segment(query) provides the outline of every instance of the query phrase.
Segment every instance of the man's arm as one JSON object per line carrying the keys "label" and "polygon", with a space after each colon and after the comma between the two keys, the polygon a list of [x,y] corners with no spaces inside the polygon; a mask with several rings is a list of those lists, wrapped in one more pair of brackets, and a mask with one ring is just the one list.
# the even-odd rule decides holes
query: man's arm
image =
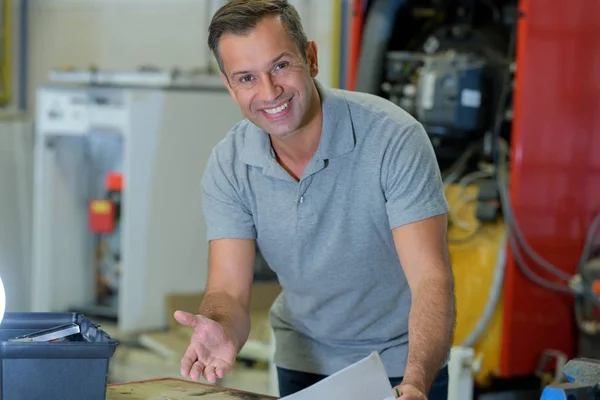
{"label": "man's arm", "polygon": [[453,341],[455,318],[455,306],[453,276],[450,264],[446,240],[447,214],[443,214],[398,227],[392,231],[399,258],[412,294],[412,304],[409,317],[409,344],[407,364],[403,384],[411,384],[427,395],[439,371],[446,361]]}
{"label": "man's arm", "polygon": [[209,263],[207,287],[199,310],[200,314],[221,324],[227,331],[239,352],[247,340],[250,329],[250,321],[249,308],[251,289],[253,278],[256,249],[254,240],[244,239],[220,239],[209,242]]}
{"label": "man's arm", "polygon": [[201,315],[220,323],[225,329],[238,352],[247,340],[250,328],[249,306],[251,286],[253,279],[256,250],[256,231],[252,214],[244,198],[235,173],[235,160],[232,140],[213,149],[204,173],[201,185],[203,214],[206,221],[208,243],[208,277],[204,297],[198,311]]}
{"label": "man's arm", "polygon": [[196,379],[203,376],[213,383],[231,369],[239,352],[247,340],[250,328],[249,304],[256,252],[254,219],[236,173],[235,138],[228,136],[229,140],[221,142],[211,153],[204,172],[201,185],[203,213],[206,221],[206,236],[209,244],[208,269],[208,280],[203,300],[199,306],[198,315],[177,311],[174,316],[179,323],[194,328],[190,343],[181,360],[181,374]]}

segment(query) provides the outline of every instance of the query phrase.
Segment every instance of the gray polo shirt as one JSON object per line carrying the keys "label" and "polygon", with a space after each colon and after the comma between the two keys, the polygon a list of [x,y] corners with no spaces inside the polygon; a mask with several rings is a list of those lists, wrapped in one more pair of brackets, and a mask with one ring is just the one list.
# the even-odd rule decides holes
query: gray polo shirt
{"label": "gray polo shirt", "polygon": [[276,339],[275,362],[279,367],[329,375],[366,356],[373,351],[378,351],[390,377],[403,377],[407,357],[408,325],[411,296],[393,241],[391,229],[449,211],[439,170],[431,144],[422,126],[406,112],[387,100],[373,95],[326,88],[316,81],[322,100],[323,128],[318,149],[298,183],[277,163],[267,134],[247,120],[238,123],[213,150],[202,180],[203,203],[208,239],[231,238],[255,239],[266,261],[277,274],[283,290],[271,309],[270,316]]}

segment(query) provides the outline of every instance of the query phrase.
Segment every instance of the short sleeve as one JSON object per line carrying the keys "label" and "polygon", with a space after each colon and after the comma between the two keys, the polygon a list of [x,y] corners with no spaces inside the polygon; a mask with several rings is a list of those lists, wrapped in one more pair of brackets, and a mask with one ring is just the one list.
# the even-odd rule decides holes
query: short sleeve
{"label": "short sleeve", "polygon": [[256,239],[256,231],[252,214],[249,208],[244,202],[234,176],[234,168],[231,161],[219,156],[214,149],[208,161],[201,182],[203,212],[206,223],[207,240],[230,238],[245,239]]}
{"label": "short sleeve", "polygon": [[386,208],[391,229],[407,224],[448,212],[449,208],[445,195],[440,171],[432,145],[424,129],[420,123],[416,123],[404,129],[391,135],[387,146],[382,164],[382,183],[386,200]]}

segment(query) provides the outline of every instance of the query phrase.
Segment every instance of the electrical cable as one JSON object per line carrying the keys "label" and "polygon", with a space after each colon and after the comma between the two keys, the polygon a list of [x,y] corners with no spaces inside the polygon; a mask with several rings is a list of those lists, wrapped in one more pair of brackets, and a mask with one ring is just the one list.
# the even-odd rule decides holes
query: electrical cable
{"label": "electrical cable", "polygon": [[478,141],[471,144],[452,165],[443,172],[442,173],[444,186],[451,184],[458,180],[460,176],[462,176],[468,162],[475,152],[477,148],[481,146],[482,141]]}
{"label": "electrical cable", "polygon": [[[505,166],[504,157],[500,157],[500,164],[497,173],[497,177],[501,206],[508,229],[508,235],[509,243],[511,247],[516,264],[526,277],[538,285],[551,290],[567,293],[573,293],[573,289],[566,285],[560,285],[547,280],[538,276],[532,271],[529,268],[523,259],[512,228],[511,225],[514,221],[511,211],[508,193],[508,186],[505,180],[506,171]],[[503,151],[501,151],[501,155],[503,155]],[[501,148],[504,148],[501,143]]]}
{"label": "electrical cable", "polygon": [[475,171],[466,175],[459,181],[458,186],[459,190],[458,197],[459,199],[453,210],[449,213],[450,220],[453,224],[464,230],[471,231],[478,228],[480,224],[476,224],[475,228],[465,221],[458,217],[458,213],[463,207],[472,202],[477,200],[477,196],[466,196],[465,192],[468,185],[472,184],[476,180],[490,177],[492,173],[485,171]]}
{"label": "electrical cable", "polygon": [[[531,248],[531,247],[525,239],[520,229],[519,224],[517,220],[512,213],[512,210],[509,210],[510,214],[509,218],[509,224],[511,224],[511,230],[515,235],[517,241],[527,255],[534,261],[548,271],[561,279],[568,281],[572,280],[572,276],[550,263],[539,255],[536,251]],[[507,197],[506,202],[510,201]]]}
{"label": "electrical cable", "polygon": [[[589,334],[597,334],[598,330],[597,324],[586,323],[582,314],[582,297],[588,297],[595,304],[600,304],[600,300],[588,288],[584,287],[583,293],[579,293],[573,288],[565,284],[556,283],[539,276],[529,268],[522,255],[519,244],[519,235],[522,237],[518,224],[512,213],[510,199],[508,193],[508,169],[506,163],[508,156],[507,146],[502,141],[499,145],[500,151],[499,163],[496,169],[496,175],[502,210],[506,220],[508,241],[516,264],[520,271],[530,280],[539,286],[557,292],[573,295],[575,299],[575,316],[579,329]],[[498,300],[504,278],[505,266],[505,238],[503,238],[500,247],[500,251],[494,273],[494,277],[486,305],[482,314],[475,326],[463,343],[464,346],[473,347],[477,342],[487,327],[494,313]],[[594,240],[600,232],[600,214],[593,221],[588,231],[585,245],[580,262],[580,269],[585,264],[592,250]],[[464,199],[464,187],[471,181],[491,175],[489,171],[478,171],[465,177],[460,181],[465,185],[461,187],[460,196]],[[544,261],[545,267],[551,266],[550,271],[557,275],[555,267],[529,248],[533,254],[538,256],[533,259],[539,259]],[[563,271],[559,271],[569,282],[573,279]],[[523,237],[522,242],[527,245]],[[470,234],[465,239],[471,238]]]}
{"label": "electrical cable", "polygon": [[463,346],[472,347],[476,344],[491,320],[496,309],[502,290],[503,285],[506,261],[506,254],[505,245],[506,237],[501,238],[499,250],[496,261],[496,265],[494,271],[494,275],[487,302],[483,312],[472,331],[463,342]]}
{"label": "electrical cable", "polygon": [[492,174],[492,171],[477,170],[473,172],[466,175],[460,180],[458,184],[461,198],[463,196],[467,186],[479,179],[490,178]]}
{"label": "electrical cable", "polygon": [[[506,176],[507,172],[505,154],[505,146],[502,141],[499,145],[500,151],[499,159],[500,163],[497,170],[497,180],[501,206],[508,229],[508,237],[515,261],[520,270],[532,281],[537,284],[548,289],[563,292],[567,292],[571,293],[572,289],[566,285],[559,285],[538,276],[532,271],[528,267],[523,259],[514,234],[514,220],[510,204],[510,200],[508,194],[508,186]],[[567,280],[571,280],[570,275]]]}
{"label": "electrical cable", "polygon": [[[570,281],[573,277],[550,263],[535,252],[524,238],[517,220],[513,215],[508,194],[508,180],[505,176],[504,183],[497,175],[501,173],[507,173],[506,160],[508,157],[508,151],[506,143],[500,136],[500,132],[502,125],[504,108],[511,87],[508,83],[510,79],[511,70],[507,69],[505,76],[503,88],[496,112],[492,143],[496,144],[493,153],[493,160],[496,170],[498,185],[501,196],[501,201],[506,223],[510,231],[515,233],[516,239],[529,257],[549,272],[563,280]],[[511,60],[515,50],[516,40],[516,28],[512,30],[509,44],[508,57]],[[506,193],[503,197],[502,192]]]}
{"label": "electrical cable", "polygon": [[[497,173],[498,186],[506,222],[511,232],[514,232],[517,241],[521,246],[527,255],[534,261],[549,272],[563,280],[570,281],[572,276],[553,265],[543,258],[534,250],[531,247],[525,239],[520,228],[518,221],[513,215],[512,208],[508,194],[508,185],[506,159],[508,156],[505,142],[499,138],[500,157]],[[502,179],[500,176],[502,173]]]}
{"label": "electrical cable", "polygon": [[592,249],[596,240],[596,236],[600,233],[600,212],[594,219],[589,229],[585,240],[584,249],[580,258],[578,266],[578,272],[580,272],[588,260],[589,260]]}
{"label": "electrical cable", "polygon": [[[591,252],[593,248],[600,230],[600,213],[594,219],[588,231],[585,242],[583,251],[578,264],[578,272],[581,276],[585,266],[590,259]],[[582,309],[584,306],[584,296],[576,296],[574,307],[575,309],[575,318],[578,328],[587,335],[598,335],[600,332],[600,324],[596,321],[589,321],[584,318]]]}
{"label": "electrical cable", "polygon": [[557,284],[540,277],[533,272],[529,268],[522,257],[520,250],[515,240],[515,236],[509,233],[509,240],[513,253],[516,263],[519,268],[524,274],[529,279],[538,285],[545,288],[555,291],[566,293],[575,294],[572,288],[566,285]]}
{"label": "electrical cable", "polygon": [[[581,296],[585,297],[595,305],[600,306],[600,297],[595,295],[590,288],[585,283],[577,290],[570,286],[557,284],[540,277],[528,268],[521,255],[516,238],[518,235],[512,235],[514,228],[509,225],[509,241],[514,254],[515,261],[520,270],[531,280],[537,284],[548,289],[571,294],[576,297]],[[510,207],[510,203],[508,195],[508,186],[506,177],[507,171],[504,157],[500,157],[500,165],[498,169],[498,184],[501,200],[501,205],[507,224],[514,223],[514,218],[511,213]],[[593,231],[598,226],[594,224],[590,227],[588,236],[594,237]],[[501,148],[505,149],[505,143],[501,143]],[[572,283],[573,277],[569,277],[568,281]]]}
{"label": "electrical cable", "polygon": [[[521,253],[520,248],[536,263],[557,278],[572,283],[574,277],[550,263],[532,248],[526,240],[514,215],[510,201],[508,179],[508,168],[506,164],[509,154],[508,147],[501,137],[501,132],[506,104],[512,87],[509,83],[511,79],[511,69],[507,68],[498,102],[492,134],[492,156],[499,193],[501,206],[507,228],[508,241],[516,264],[520,271],[530,280],[541,287],[561,293],[572,294],[575,298],[575,316],[578,326],[583,332],[597,334],[597,327],[584,322],[582,312],[583,298],[588,298],[594,305],[600,305],[600,298],[592,293],[591,288],[587,287],[585,282],[577,289],[566,284],[559,284],[546,279],[539,276],[528,267]],[[473,330],[463,344],[472,348],[487,325],[495,308],[498,280],[503,281],[503,270],[501,275],[497,265],[493,286],[484,312]],[[600,213],[592,222],[588,231],[582,253],[577,266],[577,273],[581,272],[589,259],[596,238],[600,233]],[[463,173],[472,152],[468,150],[449,169],[448,175],[444,177],[444,185],[455,182]],[[511,33],[508,51],[508,59],[514,59],[513,55],[516,44],[516,26]],[[461,191],[461,200],[470,201],[464,198],[464,191]],[[454,215],[450,215],[459,221]],[[487,6],[491,5],[484,1]]]}
{"label": "electrical cable", "polygon": [[[512,85],[509,84],[511,75],[510,65],[506,70],[502,86],[502,90],[498,100],[498,104],[494,120],[494,127],[492,133],[492,144],[497,144],[499,141],[501,133],[502,123],[504,120],[504,116],[505,106],[509,95],[512,91]],[[509,43],[509,47],[507,56],[508,60],[513,60],[515,59],[514,55],[516,46],[516,26],[512,29]],[[492,154],[494,165],[498,166],[499,156],[499,149],[497,145],[492,150]]]}

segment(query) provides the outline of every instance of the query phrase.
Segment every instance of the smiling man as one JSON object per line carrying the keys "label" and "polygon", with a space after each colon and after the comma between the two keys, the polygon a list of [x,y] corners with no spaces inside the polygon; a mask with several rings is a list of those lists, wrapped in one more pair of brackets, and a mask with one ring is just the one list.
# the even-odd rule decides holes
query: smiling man
{"label": "smiling man", "polygon": [[271,309],[270,318],[275,334],[280,396],[285,396],[302,389],[376,351],[382,359],[393,386],[399,389],[401,399],[446,399],[448,375],[445,365],[452,342],[455,317],[452,273],[446,243],[446,215],[448,207],[434,153],[423,127],[411,116],[387,100],[372,95],[327,88],[316,80],[318,72],[317,45],[307,39],[296,10],[284,0],[231,1],[216,13],[209,28],[209,44],[219,64],[225,84],[245,116],[213,150],[202,180],[203,203],[209,242],[209,275],[205,295],[197,316],[179,311],[174,315],[181,324],[194,327],[194,334],[181,362],[181,374],[197,379],[202,376],[213,382],[231,369],[237,354],[247,340],[250,328],[249,307],[256,243],[284,289]]}

